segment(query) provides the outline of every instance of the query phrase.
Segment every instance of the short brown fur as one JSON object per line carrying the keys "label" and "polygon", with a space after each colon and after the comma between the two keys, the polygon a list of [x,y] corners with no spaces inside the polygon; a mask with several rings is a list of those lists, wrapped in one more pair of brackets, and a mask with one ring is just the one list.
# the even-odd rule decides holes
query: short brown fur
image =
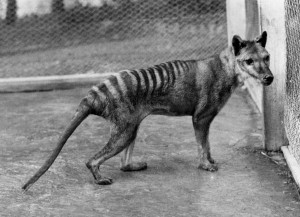
{"label": "short brown fur", "polygon": [[217,165],[211,156],[208,138],[210,124],[239,84],[249,77],[253,77],[265,85],[272,84],[273,76],[269,68],[269,55],[265,48],[267,35],[264,31],[261,36],[252,41],[244,41],[238,36],[233,37],[231,46],[219,54],[204,60],[174,61],[155,66],[147,69],[124,71],[112,76],[102,83],[93,87],[81,102],[71,122],[58,140],[57,147],[49,158],[41,168],[23,187],[25,191],[46,172],[55,160],[67,140],[82,121],[90,114],[98,115],[112,122],[111,137],[103,149],[88,161],[86,165],[91,172],[97,184],[112,184],[112,179],[104,177],[100,174],[100,164],[124,150],[124,155],[121,162],[121,171],[134,171],[146,169],[148,165],[144,162],[132,163],[132,153],[137,132],[141,121],[150,114],[156,114],[174,116],[191,115],[198,147],[199,161],[199,168],[211,171],[217,171]]}

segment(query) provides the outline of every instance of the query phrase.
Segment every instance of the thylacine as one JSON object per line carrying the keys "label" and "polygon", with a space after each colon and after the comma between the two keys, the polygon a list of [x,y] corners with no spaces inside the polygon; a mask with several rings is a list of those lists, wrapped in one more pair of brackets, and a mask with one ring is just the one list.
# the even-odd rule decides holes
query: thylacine
{"label": "thylacine", "polygon": [[270,85],[274,79],[269,67],[269,55],[265,48],[268,33],[264,32],[254,41],[244,41],[238,36],[233,37],[231,46],[223,51],[219,55],[203,60],[174,61],[165,63],[146,69],[121,71],[121,72],[111,76],[102,83],[94,86],[82,100],[72,120],[60,137],[57,146],[50,157],[37,172],[22,188],[27,191],[51,166],[69,137],[84,119],[91,114],[100,116],[112,122],[111,137],[103,149],[89,160],[86,164],[93,175],[97,184],[112,184],[112,179],[101,176],[99,168],[103,162],[124,150],[124,155],[122,160],[121,171],[134,171],[146,169],[147,163],[135,163],[131,161],[135,138],[141,121],[150,114],[157,114],[178,116],[191,115],[195,132],[199,155],[199,168],[211,171],[217,170],[217,166],[211,156],[208,138],[210,124],[231,95],[235,88],[248,77],[253,77],[265,85]]}

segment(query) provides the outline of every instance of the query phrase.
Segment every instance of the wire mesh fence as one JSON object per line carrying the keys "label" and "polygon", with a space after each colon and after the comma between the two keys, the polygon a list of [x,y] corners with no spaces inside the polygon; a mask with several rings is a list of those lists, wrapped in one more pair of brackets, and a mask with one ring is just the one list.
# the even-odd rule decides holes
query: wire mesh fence
{"label": "wire mesh fence", "polygon": [[286,89],[286,94],[285,117],[285,123],[287,136],[289,140],[291,151],[294,156],[300,165],[300,136],[299,132],[300,128],[300,108],[299,104],[300,100],[300,91],[299,87],[300,81],[300,56],[299,58],[300,48],[299,44],[300,32],[299,28],[300,24],[300,2],[292,0],[286,0],[285,3],[286,18],[285,22],[286,30],[287,54],[287,66]]}
{"label": "wire mesh fence", "polygon": [[25,13],[24,6],[17,4],[22,1],[10,0],[2,0],[1,4],[0,37],[0,77],[6,77],[48,75],[86,73],[96,73],[116,71],[126,68],[138,68],[174,59],[204,58],[218,52],[227,46],[225,0],[88,0],[32,0],[31,11]]}

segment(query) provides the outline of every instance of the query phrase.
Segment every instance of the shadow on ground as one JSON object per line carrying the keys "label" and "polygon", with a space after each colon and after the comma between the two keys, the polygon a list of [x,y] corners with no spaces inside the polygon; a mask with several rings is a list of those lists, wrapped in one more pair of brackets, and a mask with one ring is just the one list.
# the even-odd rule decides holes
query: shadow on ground
{"label": "shadow on ground", "polygon": [[190,117],[179,117],[150,116],[144,121],[139,132],[134,153],[137,160],[147,160],[148,170],[139,172],[125,173],[119,170],[120,155],[104,163],[101,171],[114,179],[114,184],[109,186],[98,186],[93,183],[93,178],[85,166],[85,162],[104,145],[108,138],[109,126],[103,119],[91,116],[77,129],[50,170],[26,193],[22,193],[21,186],[41,165],[54,147],[59,134],[70,119],[81,97],[85,95],[87,89],[76,89],[74,90],[33,93],[9,94],[0,95],[0,101],[2,113],[0,131],[1,140],[0,171],[0,216],[148,216],[199,216],[208,217],[219,216],[223,217],[230,216],[299,216],[300,210],[296,191],[286,175],[286,167],[277,165],[261,154],[262,142],[261,130],[262,126],[259,115],[244,92],[237,91],[213,123],[210,136],[213,157],[219,163],[219,172],[212,173],[197,169],[197,150]]}

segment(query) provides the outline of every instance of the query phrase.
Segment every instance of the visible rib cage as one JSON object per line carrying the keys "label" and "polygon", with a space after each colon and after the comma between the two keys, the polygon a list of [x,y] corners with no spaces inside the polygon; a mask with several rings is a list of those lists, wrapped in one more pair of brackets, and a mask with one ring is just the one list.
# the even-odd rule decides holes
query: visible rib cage
{"label": "visible rib cage", "polygon": [[98,85],[93,87],[91,91],[97,94],[100,99],[109,101],[113,104],[123,102],[129,106],[133,108],[138,104],[146,102],[150,100],[154,97],[164,95],[168,93],[174,87],[177,80],[181,80],[183,75],[189,72],[190,69],[194,68],[195,61],[191,60],[187,61],[176,60],[171,62],[162,63],[146,69],[132,70],[127,70],[121,71],[111,76],[102,83]]}

